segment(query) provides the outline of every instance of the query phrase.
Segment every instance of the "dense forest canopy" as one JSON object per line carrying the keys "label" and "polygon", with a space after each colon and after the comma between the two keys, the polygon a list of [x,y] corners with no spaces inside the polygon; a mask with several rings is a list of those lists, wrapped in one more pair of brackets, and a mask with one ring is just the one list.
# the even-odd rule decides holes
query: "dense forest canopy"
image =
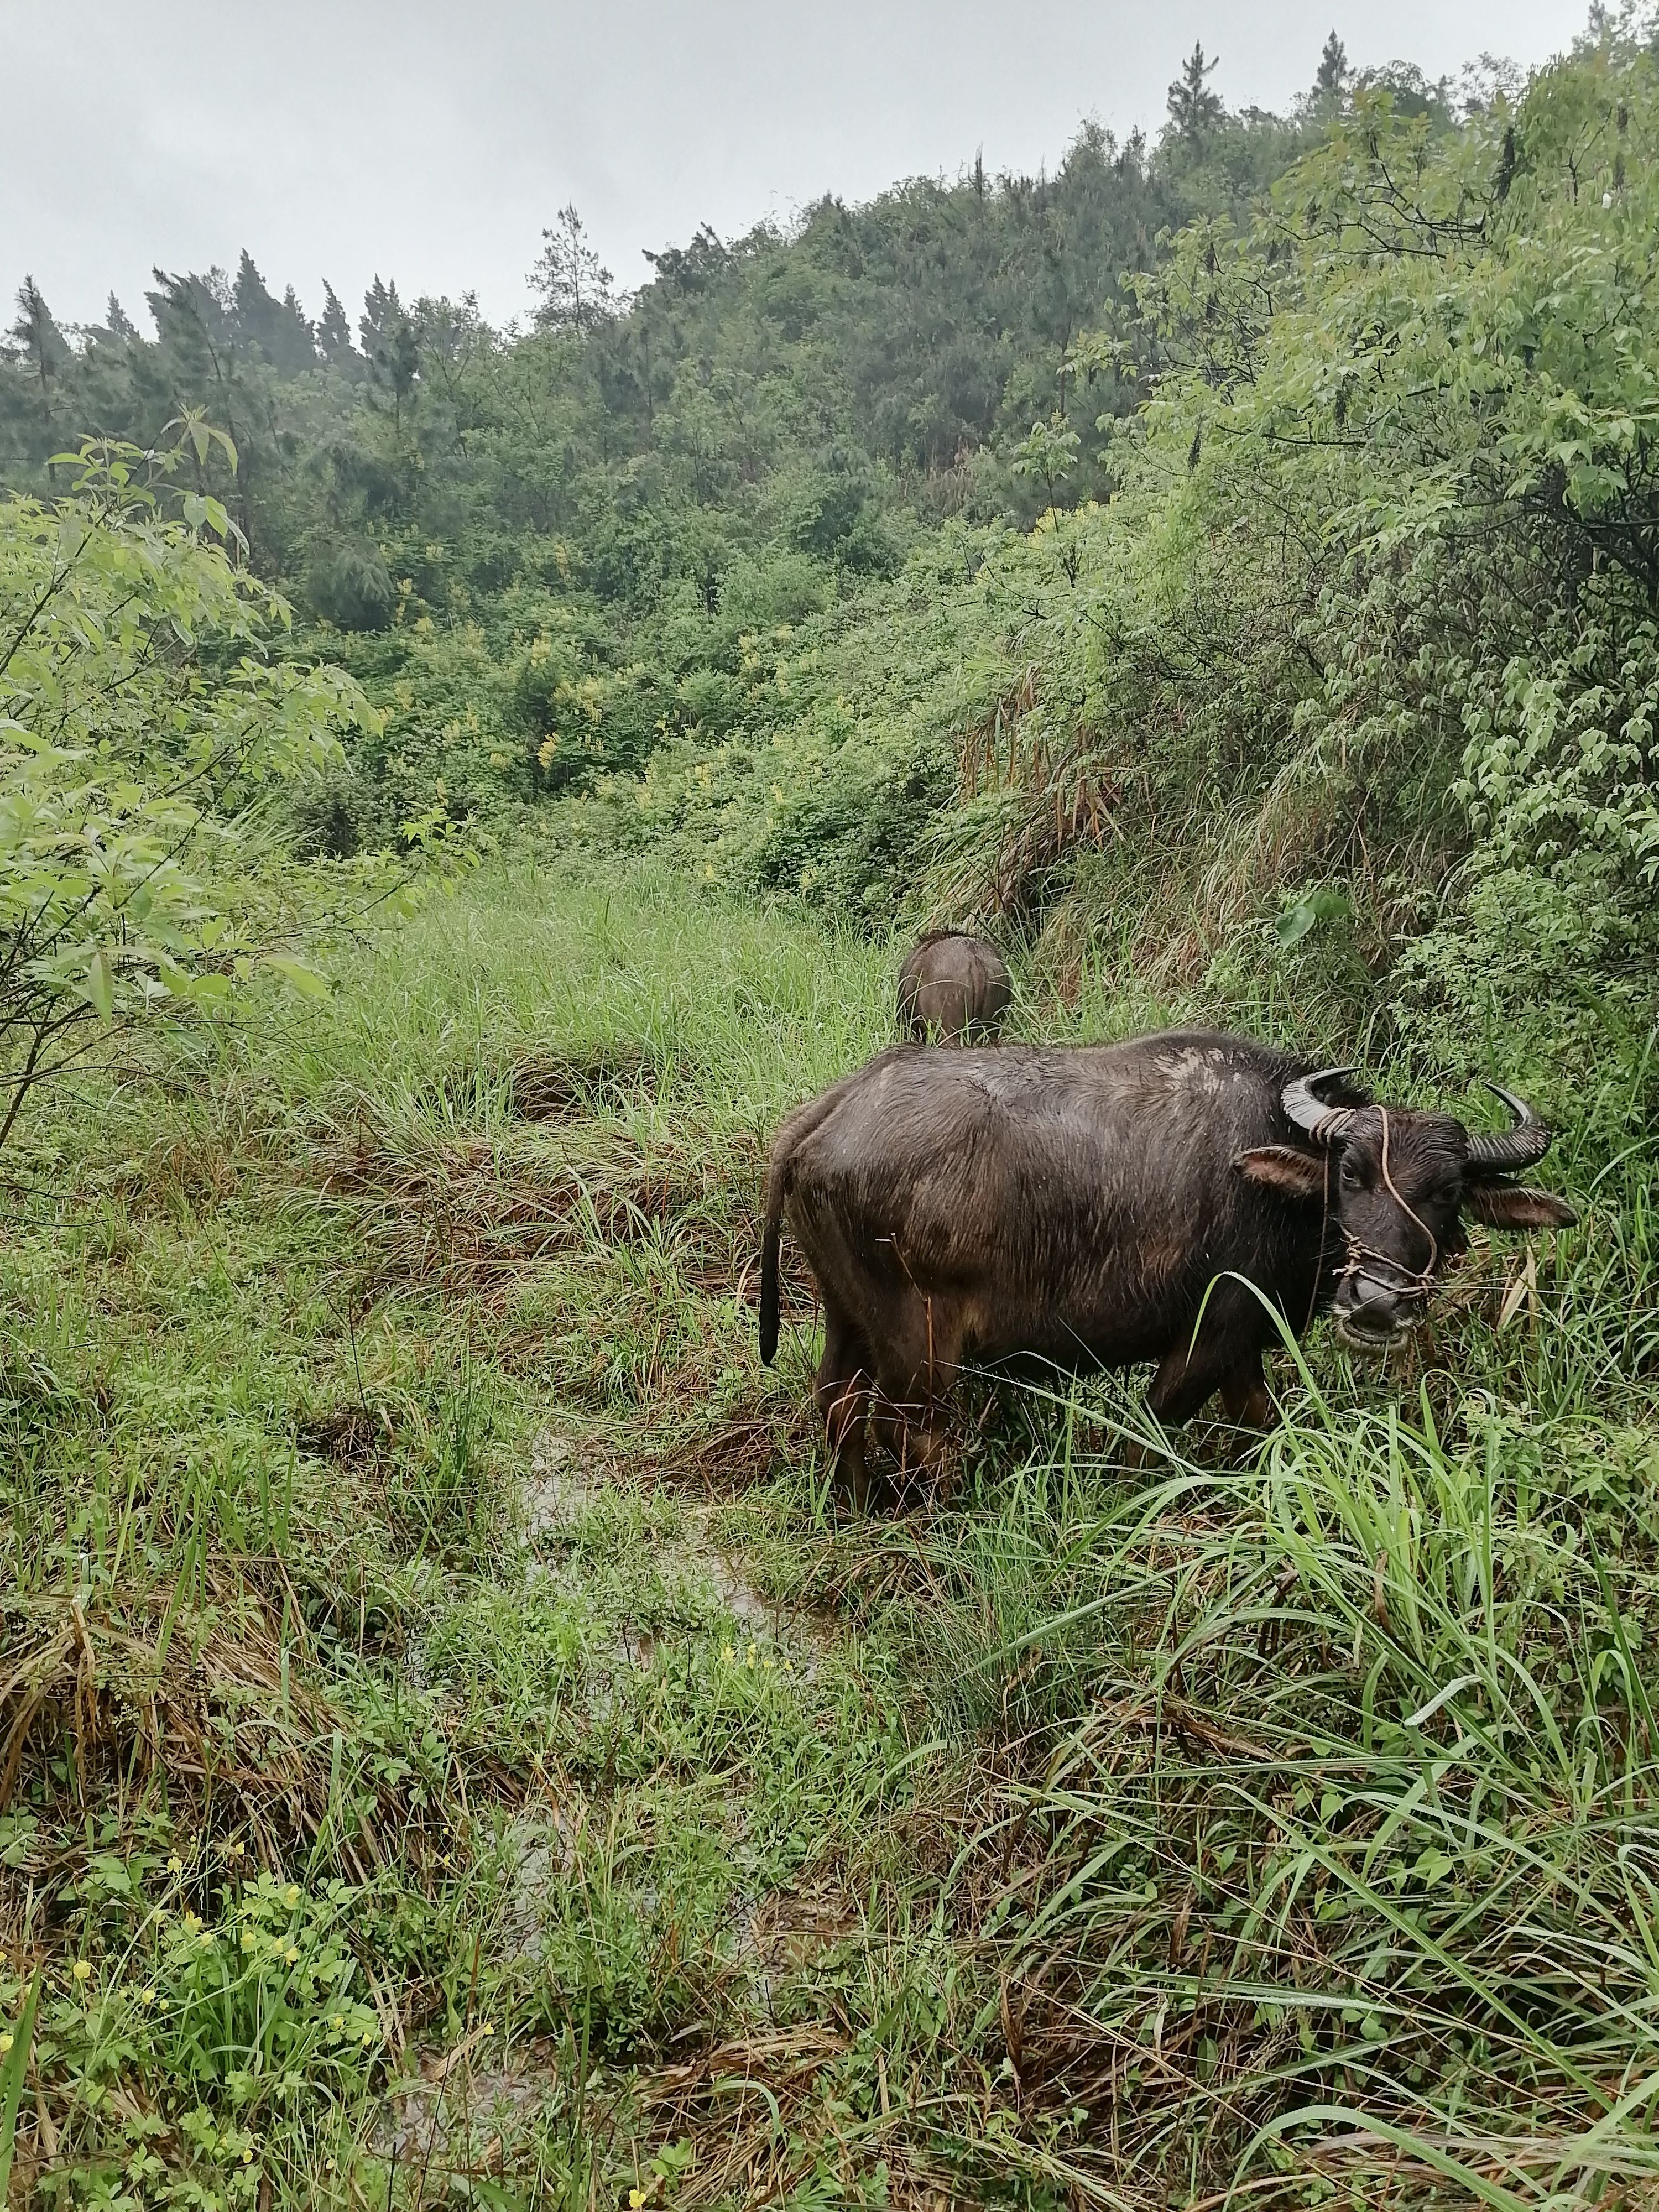
{"label": "dense forest canopy", "polygon": [[[687,619],[728,613],[738,629],[804,614],[863,576],[888,576],[942,517],[1032,521],[1038,494],[1012,466],[1015,442],[1058,410],[1085,453],[1070,498],[1105,489],[1095,423],[1132,405],[1133,389],[1104,364],[1075,374],[1078,341],[1124,315],[1126,274],[1151,267],[1182,219],[1199,210],[1241,213],[1352,90],[1345,58],[1334,39],[1294,118],[1225,112],[1207,82],[1213,64],[1196,49],[1170,92],[1170,122],[1156,148],[1086,125],[1051,175],[913,179],[861,208],[826,198],[793,223],[724,242],[708,229],[649,257],[655,275],[634,297],[619,298],[570,206],[548,228],[525,326],[492,329],[471,298],[408,300],[377,276],[354,324],[331,288],[309,315],[290,284],[278,298],[246,250],[234,274],[155,271],[145,337],[113,295],[101,325],[63,333],[32,279],[24,284],[0,382],[0,471],[20,487],[52,489],[51,454],[89,435],[153,445],[170,422],[195,412],[230,434],[237,465],[216,450],[199,487],[222,498],[242,532],[249,562],[319,623],[361,639],[427,623],[460,636],[476,624],[496,665],[544,638],[546,655],[517,667],[479,744],[438,733],[472,726],[434,677],[412,682],[437,719],[416,753],[420,773],[472,805],[501,785],[490,756],[512,751],[511,788],[522,796],[641,763],[664,724],[685,719],[675,690]],[[394,676],[407,641],[334,648],[371,680]],[[1447,94],[1399,70],[1400,95],[1444,114]],[[547,706],[562,684],[580,705],[556,735]],[[406,793],[362,823],[382,835]]]}

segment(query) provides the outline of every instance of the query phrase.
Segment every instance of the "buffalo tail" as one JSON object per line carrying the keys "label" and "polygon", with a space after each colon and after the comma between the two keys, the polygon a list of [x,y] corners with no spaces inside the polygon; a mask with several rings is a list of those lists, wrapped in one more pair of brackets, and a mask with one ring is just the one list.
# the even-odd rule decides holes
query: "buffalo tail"
{"label": "buffalo tail", "polygon": [[769,1179],[768,1202],[763,1230],[760,1297],[759,1347],[763,1363],[773,1364],[778,1342],[780,1321],[779,1267],[784,1176],[775,1170]]}

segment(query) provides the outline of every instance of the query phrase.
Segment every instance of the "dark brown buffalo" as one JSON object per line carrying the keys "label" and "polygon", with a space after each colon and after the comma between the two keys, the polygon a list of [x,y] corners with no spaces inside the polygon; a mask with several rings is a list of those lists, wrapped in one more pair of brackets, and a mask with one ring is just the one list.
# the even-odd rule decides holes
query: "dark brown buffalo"
{"label": "dark brown buffalo", "polygon": [[998,1030],[1012,1000],[1012,982],[1007,967],[996,950],[984,940],[963,933],[943,932],[926,935],[906,957],[898,975],[897,1008],[900,1027],[918,1043],[937,1041],[952,1045],[991,1037]]}
{"label": "dark brown buffalo", "polygon": [[1541,1157],[1551,1138],[1526,1103],[1500,1091],[1517,1124],[1504,1135],[1472,1134],[1451,1115],[1370,1103],[1345,1077],[1241,1036],[1175,1031],[1109,1047],[966,1048],[948,1054],[898,1045],[799,1109],[781,1127],[772,1153],[766,1189],[760,1330],[763,1358],[776,1351],[780,1224],[786,1212],[823,1295],[826,1338],[817,1394],[838,1471],[856,1504],[864,1503],[866,1415],[900,1459],[925,1469],[938,1461],[944,1404],[960,1365],[1029,1355],[1072,1371],[1157,1363],[1147,1403],[1167,1423],[1184,1422],[1218,1390],[1229,1416],[1261,1425],[1270,1417],[1261,1354],[1278,1337],[1277,1314],[1299,1335],[1328,1304],[1348,1343],[1380,1350],[1421,1318],[1442,1263],[1463,1247],[1462,1214],[1505,1230],[1570,1224],[1577,1217],[1562,1200],[1508,1178]]}

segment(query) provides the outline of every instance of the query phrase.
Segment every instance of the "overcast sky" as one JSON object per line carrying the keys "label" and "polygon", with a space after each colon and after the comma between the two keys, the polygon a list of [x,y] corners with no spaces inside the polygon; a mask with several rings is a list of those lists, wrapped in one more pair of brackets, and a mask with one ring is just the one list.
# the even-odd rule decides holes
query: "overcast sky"
{"label": "overcast sky", "polygon": [[573,198],[621,284],[647,276],[641,249],[684,242],[702,222],[730,236],[769,214],[782,221],[826,191],[862,200],[904,174],[955,174],[981,148],[991,171],[1051,166],[1087,115],[1121,134],[1162,122],[1166,86],[1196,38],[1221,59],[1213,83],[1230,103],[1281,106],[1310,82],[1333,21],[1357,65],[1408,58],[1436,76],[1488,50],[1531,66],[1564,46],[1584,24],[1585,0],[0,0],[4,131],[0,149],[0,283],[6,299],[31,272],[63,320],[94,319],[112,285],[137,319],[150,267],[231,266],[246,245],[275,291],[291,282],[313,313],[326,276],[354,313],[372,274],[394,278],[405,296],[473,289],[497,321],[524,312],[541,228]]}

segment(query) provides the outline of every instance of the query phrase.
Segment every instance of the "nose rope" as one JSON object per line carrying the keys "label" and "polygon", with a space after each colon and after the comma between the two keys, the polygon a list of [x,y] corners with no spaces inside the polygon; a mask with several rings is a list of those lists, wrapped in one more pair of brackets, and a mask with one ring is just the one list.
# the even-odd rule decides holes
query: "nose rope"
{"label": "nose rope", "polygon": [[1394,1296],[1400,1301],[1425,1302],[1432,1297],[1439,1248],[1434,1233],[1400,1194],[1392,1176],[1389,1161],[1390,1123],[1388,1108],[1377,1108],[1382,1121],[1381,1175],[1385,1187],[1399,1209],[1424,1233],[1430,1251],[1426,1267],[1413,1271],[1393,1255],[1367,1247],[1345,1227],[1342,1233],[1349,1257],[1336,1276],[1338,1284],[1358,1275],[1368,1263],[1373,1271],[1382,1270]]}

